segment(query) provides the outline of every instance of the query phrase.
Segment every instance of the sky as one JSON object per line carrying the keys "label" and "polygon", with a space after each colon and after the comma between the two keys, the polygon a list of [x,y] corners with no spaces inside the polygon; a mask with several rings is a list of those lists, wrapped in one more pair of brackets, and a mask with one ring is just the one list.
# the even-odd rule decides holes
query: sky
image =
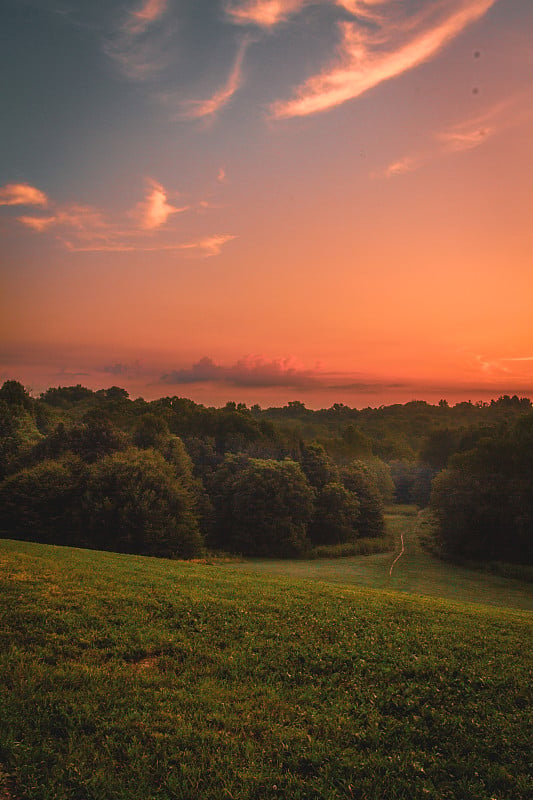
{"label": "sky", "polygon": [[480,401],[506,394],[533,396],[533,48],[533,3],[528,0],[86,0],[3,0],[0,33],[0,282],[0,380],[18,379],[36,395],[48,387],[81,384],[96,389],[116,385],[146,399],[175,395],[216,407],[230,400],[268,407],[298,399],[313,409],[340,403],[359,408],[416,400]]}

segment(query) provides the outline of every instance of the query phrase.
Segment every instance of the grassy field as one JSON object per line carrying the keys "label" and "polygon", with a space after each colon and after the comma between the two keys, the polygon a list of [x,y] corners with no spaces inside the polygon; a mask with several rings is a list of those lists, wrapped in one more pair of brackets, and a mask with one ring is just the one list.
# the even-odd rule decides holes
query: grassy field
{"label": "grassy field", "polygon": [[0,543],[0,755],[2,800],[177,800],[270,799],[451,800],[525,800],[531,796],[530,731],[532,617],[523,611],[415,597],[408,594],[255,572],[235,565],[220,567],[4,541]]}
{"label": "grassy field", "polygon": [[[275,574],[295,578],[301,578],[405,592],[417,595],[533,611],[533,585],[526,582],[461,567],[436,559],[422,548],[419,541],[424,532],[424,515],[418,515],[416,507],[392,507],[386,516],[387,524],[397,544],[394,553],[381,553],[354,558],[303,560],[250,560],[234,566],[245,572],[255,571],[261,574]],[[400,536],[404,537],[405,551],[390,573],[390,568],[401,547]]]}

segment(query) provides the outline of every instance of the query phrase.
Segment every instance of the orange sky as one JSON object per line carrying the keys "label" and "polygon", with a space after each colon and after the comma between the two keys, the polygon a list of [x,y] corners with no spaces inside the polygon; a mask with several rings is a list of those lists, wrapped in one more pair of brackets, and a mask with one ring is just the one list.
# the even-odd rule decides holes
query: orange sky
{"label": "orange sky", "polygon": [[54,3],[20,5],[8,0],[6,19],[10,44],[1,57],[12,80],[6,103],[7,136],[0,148],[0,236],[3,240],[0,379],[18,378],[37,393],[49,386],[79,383],[95,388],[118,384],[147,398],[176,393],[214,406],[231,399],[266,405],[300,398],[311,408],[341,402],[358,407],[419,399],[479,400],[505,393],[533,396],[533,227],[531,223],[533,112],[532,5],[519,0],[287,1],[173,3],[169,0],[133,2],[120,9],[65,1],[61,15]]}

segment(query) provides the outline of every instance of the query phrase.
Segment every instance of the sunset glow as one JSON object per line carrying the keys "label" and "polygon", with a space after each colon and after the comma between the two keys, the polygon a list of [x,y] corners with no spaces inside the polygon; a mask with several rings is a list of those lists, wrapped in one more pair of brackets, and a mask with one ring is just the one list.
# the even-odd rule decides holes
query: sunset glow
{"label": "sunset glow", "polygon": [[0,51],[6,86],[0,151],[1,327],[0,378],[20,380],[36,394],[50,386],[82,384],[94,389],[117,384],[146,399],[175,394],[213,406],[232,400],[269,406],[299,399],[311,407],[380,405],[417,399],[484,400],[504,394],[533,395],[533,227],[532,222],[533,142],[533,4],[518,0],[185,0],[131,0],[121,3],[7,1],[3,16],[5,46]]}

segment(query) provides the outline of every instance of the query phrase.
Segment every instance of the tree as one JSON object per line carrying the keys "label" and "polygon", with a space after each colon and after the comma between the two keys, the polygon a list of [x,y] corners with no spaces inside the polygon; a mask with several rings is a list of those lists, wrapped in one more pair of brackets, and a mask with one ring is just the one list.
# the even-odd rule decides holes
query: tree
{"label": "tree", "polygon": [[252,459],[240,456],[228,456],[214,476],[211,496],[215,510],[215,520],[214,541],[218,547],[248,556],[287,557],[301,555],[308,547],[307,528],[312,516],[314,495],[298,463],[288,459],[283,461]]}
{"label": "tree", "polygon": [[355,460],[347,467],[341,469],[340,474],[343,485],[356,496],[359,503],[358,531],[360,537],[378,537],[384,535],[385,530],[383,501],[369,470],[363,462]]}
{"label": "tree", "polygon": [[46,390],[40,397],[41,401],[48,405],[63,408],[68,408],[75,404],[93,399],[95,395],[93,391],[79,384],[75,386],[63,387],[52,387]]}
{"label": "tree", "polygon": [[9,403],[4,399],[0,399],[0,480],[9,473],[18,471],[25,463],[29,454],[42,437],[38,429],[32,408],[30,411],[23,403],[15,402]]}
{"label": "tree", "polygon": [[146,448],[151,447],[158,448],[162,446],[168,441],[170,434],[168,423],[165,418],[152,413],[145,413],[138,419],[133,436],[133,441],[136,446],[142,448]]}
{"label": "tree", "polygon": [[91,466],[85,494],[82,500],[82,510],[90,541],[97,547],[125,552],[184,558],[191,558],[201,554],[203,545],[196,514],[194,498],[186,484],[178,479],[172,466],[157,451],[130,449],[103,457]]}
{"label": "tree", "polygon": [[323,445],[315,441],[305,443],[302,447],[300,461],[302,469],[311,485],[316,489],[320,489],[328,483],[338,480],[338,472],[336,467],[332,460],[328,455]]}
{"label": "tree", "polygon": [[33,402],[29,394],[23,385],[19,382],[15,380],[6,380],[0,389],[0,400],[4,401],[9,405],[20,406],[28,411],[32,408]]}
{"label": "tree", "polygon": [[521,563],[533,563],[533,414],[528,414],[509,426],[505,424],[486,432],[471,450],[453,456],[448,468],[435,477],[432,487],[431,505],[437,520],[436,539],[444,555],[470,559],[515,561]]}
{"label": "tree", "polygon": [[445,428],[438,428],[427,434],[422,444],[420,455],[421,461],[427,464],[437,471],[445,468],[451,455],[457,451],[459,440],[458,432]]}
{"label": "tree", "polygon": [[395,502],[403,504],[416,504],[424,507],[428,505],[430,497],[431,485],[435,472],[429,465],[411,461],[396,460],[390,463],[390,470],[395,489]]}
{"label": "tree", "polygon": [[79,458],[71,456],[58,460],[44,460],[34,466],[22,470],[10,476],[0,484],[0,528],[8,537],[52,544],[83,545],[86,541],[81,533],[81,520],[79,514],[79,503],[85,487],[87,469]]}
{"label": "tree", "polygon": [[394,498],[395,486],[392,478],[390,466],[376,456],[363,461],[368,472],[384,503],[392,503]]}
{"label": "tree", "polygon": [[58,458],[67,453],[75,454],[87,463],[91,463],[106,455],[125,448],[129,442],[126,435],[115,426],[106,415],[93,410],[85,415],[82,422],[78,423],[67,429],[63,422],[59,423],[53,431],[40,441],[34,449],[31,458],[34,462],[43,458]]}
{"label": "tree", "polygon": [[344,487],[341,483],[331,482],[323,486],[317,493],[313,518],[309,530],[309,537],[314,544],[335,544],[354,541],[358,535],[357,521],[358,522],[360,504],[355,494]]}

